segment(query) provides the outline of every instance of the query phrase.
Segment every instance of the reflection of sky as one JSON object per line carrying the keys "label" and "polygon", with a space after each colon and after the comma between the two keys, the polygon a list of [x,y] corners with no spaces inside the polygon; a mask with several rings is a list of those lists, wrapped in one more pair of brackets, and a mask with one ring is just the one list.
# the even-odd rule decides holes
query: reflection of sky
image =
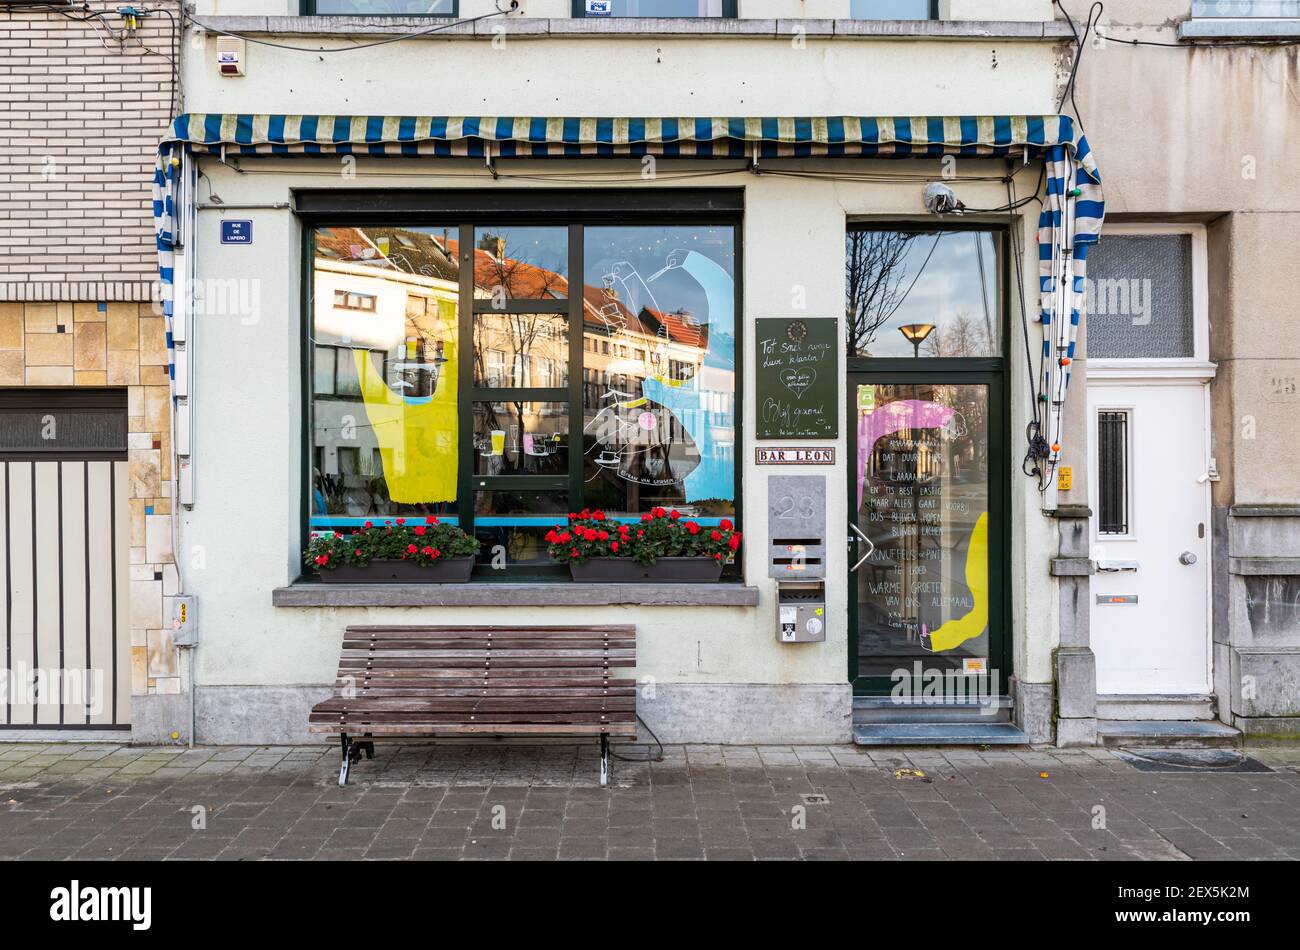
{"label": "reflection of sky", "polygon": [[852,0],[850,10],[851,17],[857,19],[929,19],[930,0]]}
{"label": "reflection of sky", "polygon": [[[679,265],[664,271],[674,250],[695,251],[715,262],[734,279],[733,229],[729,227],[699,227],[695,228],[634,226],[630,227],[588,227],[584,234],[585,269],[584,280],[590,287],[603,288],[606,277],[626,262],[641,279],[624,280],[618,286],[626,288],[632,299],[621,300],[635,314],[644,306],[667,313],[683,310],[690,312],[701,325],[719,316],[709,312],[705,289]],[[711,327],[718,333],[732,336],[734,327],[728,325]]]}
{"label": "reflection of sky", "polygon": [[567,276],[567,228],[559,227],[480,227],[475,229],[475,245],[480,246],[486,237],[502,238],[505,242],[505,258],[542,268],[563,276]]}
{"label": "reflection of sky", "polygon": [[[985,232],[941,232],[943,236],[935,244],[939,233],[916,234],[909,243],[898,284],[900,294],[906,293],[906,297],[888,322],[876,330],[874,339],[867,345],[870,355],[878,357],[910,357],[914,355],[912,346],[897,328],[906,324],[927,323],[941,326],[963,312],[981,326],[987,317],[996,332],[998,325],[998,291],[997,256],[992,234]],[[984,296],[981,301],[980,261],[976,252],[976,241],[983,242]]]}

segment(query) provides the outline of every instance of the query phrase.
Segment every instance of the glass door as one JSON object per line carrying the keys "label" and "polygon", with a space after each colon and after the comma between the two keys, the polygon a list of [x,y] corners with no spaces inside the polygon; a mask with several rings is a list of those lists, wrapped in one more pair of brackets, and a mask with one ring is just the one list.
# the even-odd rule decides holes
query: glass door
{"label": "glass door", "polygon": [[857,693],[934,699],[1004,694],[1006,604],[1003,562],[1006,549],[1006,458],[1000,373],[851,372],[848,377],[850,553],[850,677]]}

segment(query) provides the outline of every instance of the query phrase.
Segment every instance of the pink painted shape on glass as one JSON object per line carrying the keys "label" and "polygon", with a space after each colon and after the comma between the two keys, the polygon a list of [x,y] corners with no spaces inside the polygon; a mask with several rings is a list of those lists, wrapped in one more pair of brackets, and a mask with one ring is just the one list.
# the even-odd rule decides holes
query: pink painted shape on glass
{"label": "pink painted shape on glass", "polygon": [[857,486],[857,509],[861,510],[866,465],[876,442],[881,438],[904,429],[943,428],[955,414],[955,409],[930,401],[916,400],[900,400],[885,405],[859,417],[858,431]]}

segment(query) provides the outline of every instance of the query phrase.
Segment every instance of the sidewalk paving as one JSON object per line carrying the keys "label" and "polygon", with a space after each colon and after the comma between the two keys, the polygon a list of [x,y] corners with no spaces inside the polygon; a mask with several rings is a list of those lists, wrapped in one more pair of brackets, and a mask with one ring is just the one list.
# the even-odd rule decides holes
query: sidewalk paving
{"label": "sidewalk paving", "polygon": [[191,750],[102,744],[0,744],[0,859],[735,859],[1102,859],[1300,859],[1300,748],[1251,750],[1274,773],[1146,773],[1107,750],[1049,751],[902,750],[870,751],[851,746],[765,747],[669,746],[661,763],[614,761],[610,788],[599,787],[595,747],[377,746],[377,758],[356,763],[348,788],[337,787],[338,753],[334,747],[207,747]]}

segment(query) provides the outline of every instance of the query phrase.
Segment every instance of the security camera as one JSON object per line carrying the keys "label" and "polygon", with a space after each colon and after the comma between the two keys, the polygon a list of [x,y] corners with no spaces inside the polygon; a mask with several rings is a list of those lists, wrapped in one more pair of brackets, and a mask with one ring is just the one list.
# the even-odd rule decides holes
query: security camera
{"label": "security camera", "polygon": [[927,184],[924,195],[924,204],[928,211],[935,214],[947,214],[961,211],[965,206],[956,196],[952,189],[938,181]]}

